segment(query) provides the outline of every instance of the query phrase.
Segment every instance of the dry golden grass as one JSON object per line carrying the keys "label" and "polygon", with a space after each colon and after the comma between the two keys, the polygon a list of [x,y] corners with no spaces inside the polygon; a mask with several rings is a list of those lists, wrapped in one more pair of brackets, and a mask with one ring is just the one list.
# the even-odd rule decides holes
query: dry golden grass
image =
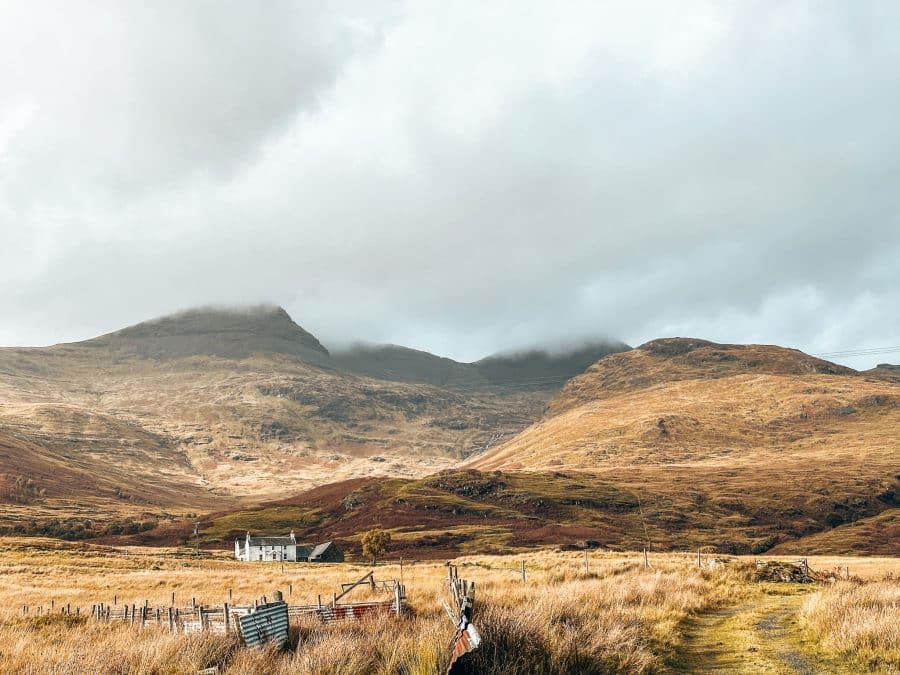
{"label": "dry golden grass", "polygon": [[[144,629],[118,624],[98,624],[82,618],[35,616],[39,607],[70,605],[88,613],[92,603],[117,601],[132,604],[168,605],[174,590],[178,606],[190,605],[192,597],[207,605],[222,605],[231,588],[235,605],[293,586],[290,603],[313,603],[319,593],[327,600],[340,583],[356,579],[371,568],[359,565],[286,565],[236,562],[223,556],[195,558],[187,550],[130,548],[127,555],[114,549],[66,544],[51,540],[0,538],[0,672],[49,673],[96,672],[143,673],[188,673],[215,665],[230,673],[431,673],[446,667],[447,645],[454,630],[442,608],[446,567],[436,562],[404,564],[403,576],[408,589],[409,614],[401,618],[381,617],[360,623],[322,625],[307,619],[293,629],[292,648],[285,652],[239,649],[232,637],[205,635],[172,635],[153,626]],[[691,615],[743,601],[752,594],[748,571],[751,561],[736,559],[720,571],[698,570],[691,554],[651,554],[651,570],[643,567],[641,554],[591,552],[586,572],[583,553],[542,550],[519,556],[469,556],[458,559],[461,577],[476,581],[476,623],[485,639],[482,648],[473,655],[472,667],[481,673],[660,672],[682,644],[685,622]],[[871,578],[900,573],[898,559],[809,559],[814,569],[850,565],[852,574]],[[395,562],[377,567],[376,578],[399,578],[400,568]],[[842,603],[865,603],[863,596],[842,596]],[[520,561],[526,560],[528,584],[521,583]],[[886,658],[876,643],[867,658]],[[23,616],[22,605],[29,605],[29,615]]]}
{"label": "dry golden grass", "polygon": [[882,670],[886,672],[900,672],[900,581],[892,578],[881,581],[864,584],[849,582],[839,582],[816,593],[807,600],[802,612],[804,624],[820,641],[823,648],[840,654],[858,664],[861,669]]}
{"label": "dry golden grass", "polygon": [[[446,666],[446,648],[453,629],[441,606],[446,568],[437,562],[404,565],[411,612],[402,619],[387,617],[358,624],[320,626],[314,621],[299,626],[299,646],[283,655],[259,650],[236,650],[232,641],[223,637],[170,635],[157,629],[81,622],[68,625],[63,618],[34,617],[38,606],[70,604],[88,612],[91,603],[118,601],[167,605],[174,590],[179,605],[189,604],[193,596],[201,603],[222,604],[231,587],[236,604],[293,585],[292,603],[311,602],[319,594],[327,598],[340,582],[360,577],[368,568],[354,565],[289,565],[283,575],[278,565],[240,563],[223,558],[195,559],[184,553],[131,549],[128,556],[97,547],[87,550],[58,545],[54,551],[35,540],[3,540],[0,571],[6,583],[0,593],[0,672],[185,672],[217,664],[234,673],[307,672],[429,673]],[[732,600],[741,594],[738,572],[708,573],[692,568],[688,556],[654,556],[654,569],[643,569],[638,556],[592,553],[588,573],[580,554],[541,551],[527,557],[528,584],[522,584],[518,571],[522,557],[470,557],[459,559],[461,576],[477,582],[476,623],[484,634],[485,646],[474,658],[479,672],[565,672],[575,667],[591,673],[614,669],[633,673],[657,670],[678,641],[678,625],[689,613]],[[379,578],[399,577],[398,565],[383,565],[375,571]],[[23,617],[21,607],[30,605],[30,617]]]}
{"label": "dry golden grass", "polygon": [[745,374],[715,379],[686,380],[660,384],[615,396],[598,391],[598,397],[545,418],[510,440],[469,463],[479,469],[529,470],[574,469],[605,471],[630,466],[656,466],[754,468],[773,462],[780,464],[855,461],[861,471],[869,464],[879,468],[895,464],[895,445],[900,424],[900,386],[890,382],[859,377],[824,375],[792,376]]}

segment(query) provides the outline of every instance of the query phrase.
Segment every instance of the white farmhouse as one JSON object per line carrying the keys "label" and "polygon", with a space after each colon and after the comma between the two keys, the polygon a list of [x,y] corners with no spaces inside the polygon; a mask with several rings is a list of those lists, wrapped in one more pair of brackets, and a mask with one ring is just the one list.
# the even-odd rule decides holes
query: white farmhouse
{"label": "white farmhouse", "polygon": [[253,537],[247,532],[243,548],[240,539],[235,540],[235,558],[244,561],[297,561],[297,545],[295,535],[292,530],[288,537]]}

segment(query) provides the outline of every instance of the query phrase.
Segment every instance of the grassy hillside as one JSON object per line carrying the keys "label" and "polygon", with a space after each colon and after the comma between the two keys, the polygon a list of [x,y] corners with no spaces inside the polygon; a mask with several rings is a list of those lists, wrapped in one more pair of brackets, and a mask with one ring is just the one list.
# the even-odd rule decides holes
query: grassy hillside
{"label": "grassy hillside", "polygon": [[891,508],[877,515],[850,522],[807,537],[798,542],[788,541],[777,546],[772,552],[780,553],[827,554],[840,555],[860,551],[873,555],[897,556],[900,548],[900,508]]}
{"label": "grassy hillside", "polygon": [[[779,480],[769,473],[760,477],[770,481],[767,496],[735,481],[733,471],[713,471],[703,483],[690,471],[675,471],[665,484],[654,484],[645,470],[625,478],[577,472],[483,472],[471,470],[441,472],[421,479],[357,479],[320,487],[293,497],[247,508],[210,514],[202,520],[202,540],[205,545],[229,547],[243,532],[285,533],[293,529],[301,539],[312,542],[334,539],[343,547],[358,552],[361,533],[376,527],[391,531],[394,554],[416,557],[442,557],[472,552],[506,552],[543,545],[572,546],[596,545],[619,550],[636,550],[648,545],[654,550],[690,550],[703,546],[729,553],[762,553],[783,542],[802,542],[810,534],[831,530],[838,518],[848,522],[881,513],[897,503],[898,484],[882,479],[843,479],[838,475],[810,484],[791,474]],[[127,540],[144,544],[170,545],[191,542],[192,522],[180,521]],[[850,550],[859,553],[883,552],[882,545],[859,540]],[[826,553],[832,550],[823,544],[815,552]]]}
{"label": "grassy hillside", "polygon": [[[319,341],[276,306],[243,310],[213,309],[194,310],[140,324],[86,342],[43,348],[0,348],[0,434],[11,440],[0,455],[0,475],[6,488],[0,495],[12,508],[0,515],[0,528],[36,520],[39,532],[46,520],[79,519],[87,512],[106,519],[126,514],[141,519],[166,508],[194,512],[235,506],[240,500],[257,501],[320,484],[360,476],[422,476],[454,465],[462,459],[520,431],[540,415],[553,391],[543,387],[495,387],[470,366],[401,347],[357,354],[353,362],[332,357]],[[27,510],[15,502],[22,491],[31,491]],[[406,363],[404,372],[394,373],[393,363]]]}
{"label": "grassy hillside", "polygon": [[[334,539],[353,550],[367,528],[391,529],[398,551],[422,557],[547,545],[577,545],[589,539],[608,547],[670,549],[710,546],[725,552],[802,551],[806,545],[820,552],[884,552],[899,543],[890,515],[900,504],[896,452],[900,419],[900,384],[881,374],[861,373],[791,350],[767,346],[718,345],[700,340],[667,339],[603,357],[551,399],[552,390],[467,382],[469,366],[400,347],[357,352],[354,366],[333,357],[279,309],[219,320],[216,313],[149,323],[84,344],[0,351],[0,498],[7,504],[0,528],[44,534],[81,528],[78,536],[137,536],[146,543],[185,542],[194,522],[184,514],[202,512],[204,544],[220,547],[242,532],[296,532],[310,541]],[[543,356],[523,356],[521,379],[548,365]],[[111,527],[86,524],[94,519],[130,520]],[[382,379],[350,372],[365,368]],[[177,358],[155,357],[160,347]],[[135,535],[158,520],[162,526]]]}
{"label": "grassy hillside", "polygon": [[[659,539],[687,528],[709,533],[713,545],[732,529],[736,543],[759,548],[873,516],[898,504],[897,442],[900,425],[900,385],[892,380],[859,373],[792,350],[767,346],[718,345],[698,340],[658,340],[629,352],[608,356],[568,383],[548,407],[545,417],[511,440],[473,458],[467,464],[485,471],[584,472],[599,481],[642,494],[648,510],[661,503]],[[844,546],[836,535],[819,539],[822,552],[883,551],[885,544],[856,537],[852,546]],[[710,530],[702,515],[720,507],[732,512],[716,515],[725,519]],[[886,530],[890,546],[900,546],[896,531]]]}

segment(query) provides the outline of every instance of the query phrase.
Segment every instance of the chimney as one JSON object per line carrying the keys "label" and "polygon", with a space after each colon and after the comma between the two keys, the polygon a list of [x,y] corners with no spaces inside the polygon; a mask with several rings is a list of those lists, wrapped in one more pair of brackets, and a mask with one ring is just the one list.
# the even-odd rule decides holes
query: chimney
{"label": "chimney", "polygon": [[292,541],[292,542],[296,543],[296,539],[295,534],[293,530],[292,529],[289,536]]}

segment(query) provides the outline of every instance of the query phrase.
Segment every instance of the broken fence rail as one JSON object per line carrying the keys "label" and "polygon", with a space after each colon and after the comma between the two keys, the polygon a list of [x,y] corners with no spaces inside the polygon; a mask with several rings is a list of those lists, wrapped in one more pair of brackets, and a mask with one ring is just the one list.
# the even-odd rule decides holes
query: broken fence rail
{"label": "broken fence rail", "polygon": [[[381,614],[402,614],[406,603],[406,588],[396,580],[376,581],[371,571],[357,581],[341,585],[342,593],[333,595],[330,603],[323,603],[320,595],[315,604],[301,605],[288,605],[277,590],[271,603],[264,597],[254,605],[234,606],[227,603],[216,606],[193,605],[185,607],[163,606],[152,607],[146,602],[142,605],[130,605],[97,603],[91,606],[91,618],[103,622],[123,622],[138,626],[157,625],[173,632],[188,633],[206,631],[228,635],[237,630],[248,644],[258,642],[258,633],[248,641],[243,632],[245,625],[248,629],[258,624],[267,616],[269,606],[276,606],[279,618],[283,614],[285,624],[304,616],[315,616],[324,623],[347,620],[359,620],[365,617]],[[361,602],[337,602],[354,589],[366,584],[376,591],[393,593],[390,599]],[[71,605],[60,606],[63,614],[73,614]],[[266,617],[266,625],[281,623],[281,619],[269,621]],[[277,640],[281,640],[282,631],[279,627]],[[80,615],[80,608],[76,607],[74,613]],[[253,615],[256,619],[244,619]]]}
{"label": "broken fence rail", "polygon": [[450,660],[447,673],[452,675],[461,671],[460,658],[480,647],[481,637],[476,627],[472,622],[475,598],[475,582],[459,579],[457,566],[448,563],[448,577],[447,582],[450,592],[451,599],[455,607],[445,603],[445,607],[451,620],[457,629],[450,643]]}

